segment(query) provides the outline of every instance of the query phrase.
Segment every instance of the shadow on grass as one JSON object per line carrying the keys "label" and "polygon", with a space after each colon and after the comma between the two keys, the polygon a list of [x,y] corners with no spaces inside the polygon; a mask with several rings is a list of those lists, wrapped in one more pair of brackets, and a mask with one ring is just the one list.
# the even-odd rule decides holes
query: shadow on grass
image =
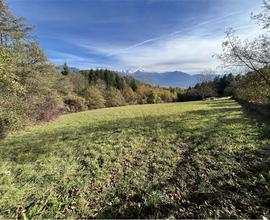
{"label": "shadow on grass", "polygon": [[[108,123],[103,122],[99,124],[80,127],[80,129],[69,126],[44,132],[29,133],[7,141],[6,146],[2,147],[0,150],[3,160],[10,160],[19,163],[31,163],[43,156],[47,155],[64,147],[75,146],[80,144],[81,139],[85,138],[93,140],[93,141],[100,138],[105,138],[126,129],[130,129],[137,133],[151,132],[155,128],[158,123],[160,127],[166,129],[168,133],[173,133],[179,130],[184,126],[184,122],[188,124],[190,120],[194,120],[197,116],[198,119],[206,117],[210,115],[223,114],[237,111],[242,108],[231,108],[227,107],[222,109],[200,110],[187,112],[180,116],[181,121],[174,121],[179,115],[152,117],[139,117],[131,119],[125,119],[107,122]],[[193,127],[184,129],[187,131],[193,132],[202,129],[201,127],[196,128]]]}
{"label": "shadow on grass", "polygon": [[[232,101],[225,100],[216,102],[209,102],[210,109],[186,112],[178,115],[128,119],[124,119],[92,126],[82,127],[78,132],[77,128],[68,127],[45,133],[28,134],[8,143],[1,151],[2,159],[19,163],[32,163],[36,160],[57,151],[65,146],[74,148],[74,153],[80,145],[80,139],[101,140],[105,142],[108,137],[117,138],[117,134],[129,129],[132,134],[142,134],[150,140],[157,138],[153,135],[157,128],[169,134],[177,134],[171,142],[178,143],[181,148],[180,158],[172,168],[171,175],[162,182],[152,182],[148,180],[148,188],[144,189],[129,185],[125,189],[121,188],[124,180],[119,179],[104,196],[109,201],[115,201],[104,205],[96,218],[167,218],[172,216],[176,218],[205,218],[209,217],[228,218],[259,218],[263,215],[269,217],[270,195],[269,190],[270,176],[269,178],[270,160],[269,137],[269,125],[264,118],[252,113],[245,112],[238,104]],[[154,175],[150,165],[146,175]],[[58,145],[53,145],[56,141]],[[134,193],[130,197],[130,192]]]}
{"label": "shadow on grass", "polygon": [[237,107],[239,106],[238,103],[235,102],[231,100],[218,100],[214,101],[210,101],[206,102],[209,103],[207,104],[213,107],[224,107],[225,105],[231,107]]}
{"label": "shadow on grass", "polygon": [[[167,218],[172,216],[176,218],[204,218],[208,217],[231,218],[237,218],[241,217],[250,218],[259,218],[263,216],[269,216],[270,194],[268,189],[270,181],[269,173],[270,165],[269,130],[269,126],[261,126],[266,120],[253,113],[251,114],[244,111],[235,104],[231,104],[233,108],[202,110],[188,112],[183,116],[183,120],[169,123],[163,118],[157,120],[164,120],[167,128],[174,132],[181,127],[181,131],[192,131],[196,134],[191,136],[186,140],[185,149],[181,154],[181,158],[178,162],[170,177],[163,183],[152,185],[152,192],[160,191],[163,194],[172,198],[156,203],[146,202],[150,199],[151,192],[145,192],[141,191],[135,196],[136,200],[132,201],[124,199],[116,204],[108,207],[101,212],[97,217],[100,218]],[[186,128],[190,118],[202,119],[206,117],[210,118],[210,121],[198,128]],[[231,140],[234,147],[234,140],[238,134],[245,135],[236,148],[227,149],[224,142]],[[243,130],[253,125],[255,121],[258,125],[257,129],[262,133],[254,134],[248,134],[248,132]],[[213,136],[214,134],[225,135],[232,135],[227,139],[223,139],[218,143]],[[227,112],[237,115],[233,118],[224,117]],[[254,141],[255,146],[249,146],[248,138],[250,142]],[[211,106],[222,107],[222,102]],[[138,207],[133,203],[145,204]],[[233,128],[235,125],[241,125],[241,128]],[[121,198],[129,198],[124,196],[122,194]],[[250,133],[254,130],[250,128]]]}

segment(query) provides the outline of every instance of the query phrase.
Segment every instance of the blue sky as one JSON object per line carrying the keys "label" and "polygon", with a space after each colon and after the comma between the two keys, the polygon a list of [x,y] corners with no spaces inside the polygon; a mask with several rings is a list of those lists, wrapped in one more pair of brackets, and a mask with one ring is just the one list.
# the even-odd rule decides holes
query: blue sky
{"label": "blue sky", "polygon": [[250,20],[250,13],[261,11],[262,0],[129,0],[6,0],[14,15],[26,17],[29,24],[35,26],[34,33],[52,63],[61,64],[66,61],[69,65],[83,69],[90,68],[108,68],[116,70],[126,70],[133,71],[138,69],[157,72],[178,70],[190,73],[197,73],[209,68],[216,69],[220,63],[211,56],[221,50],[221,43],[224,38],[224,31],[231,27],[235,28],[240,36],[251,37],[258,35],[260,31],[255,24],[255,22]]}

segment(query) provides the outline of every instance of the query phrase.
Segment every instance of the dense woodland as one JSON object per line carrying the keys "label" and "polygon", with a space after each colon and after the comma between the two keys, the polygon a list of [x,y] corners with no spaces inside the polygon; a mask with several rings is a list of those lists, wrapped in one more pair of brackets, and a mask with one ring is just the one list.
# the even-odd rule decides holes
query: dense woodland
{"label": "dense woodland", "polygon": [[[250,70],[246,75],[236,75],[231,74],[219,76],[212,80],[205,80],[193,87],[187,89],[154,87],[140,82],[128,76],[122,76],[113,71],[100,69],[75,72],[70,71],[67,64],[63,65],[63,70],[59,71],[55,66],[51,64],[37,42],[31,35],[31,28],[26,23],[24,19],[15,17],[10,11],[5,3],[1,0],[0,5],[0,136],[4,137],[7,133],[43,121],[48,121],[63,113],[83,111],[84,110],[133,104],[161,103],[166,102],[197,100],[213,97],[231,96],[237,99],[260,103],[269,104],[270,86],[270,72],[268,67],[269,56],[268,51],[260,49],[267,46],[268,39],[265,35],[249,43],[254,46],[252,50],[248,45],[242,45],[239,39],[230,33],[227,34],[227,39],[223,44],[223,54],[218,56],[223,62],[238,66],[241,64]],[[267,11],[255,17],[260,22],[264,24],[263,28],[268,28]]]}

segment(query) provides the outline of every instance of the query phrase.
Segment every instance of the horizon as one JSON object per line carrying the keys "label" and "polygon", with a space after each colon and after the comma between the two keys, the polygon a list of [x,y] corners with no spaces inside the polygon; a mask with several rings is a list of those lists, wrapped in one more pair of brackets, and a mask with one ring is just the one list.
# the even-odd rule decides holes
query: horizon
{"label": "horizon", "polygon": [[30,25],[36,26],[33,32],[37,37],[41,46],[52,63],[59,65],[65,62],[70,66],[80,69],[101,68],[106,68],[118,71],[131,71],[142,70],[146,72],[168,72],[179,71],[191,74],[199,73],[206,69],[212,69],[218,72],[223,71],[218,67],[220,62],[211,56],[221,51],[221,44],[225,36],[224,32],[229,28],[234,28],[239,36],[246,37],[253,37],[258,35],[262,32],[250,18],[252,12],[257,13],[261,8],[262,0],[249,1],[239,0],[219,1],[209,0],[199,1],[195,0],[191,1],[163,1],[157,0],[123,1],[87,1],[81,0],[77,1],[47,0],[33,1],[7,0],[8,5],[15,15],[25,17]]}

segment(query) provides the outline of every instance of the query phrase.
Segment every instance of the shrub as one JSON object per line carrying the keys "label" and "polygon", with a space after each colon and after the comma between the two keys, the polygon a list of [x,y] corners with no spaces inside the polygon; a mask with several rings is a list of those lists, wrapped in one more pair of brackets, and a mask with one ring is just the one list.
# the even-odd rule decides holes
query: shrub
{"label": "shrub", "polygon": [[132,88],[126,85],[125,85],[122,92],[126,102],[130,104],[136,104],[137,102],[137,98],[138,98],[136,93],[132,90]]}
{"label": "shrub", "polygon": [[10,48],[0,45],[0,84],[1,90],[12,91],[12,92],[17,91],[15,92],[22,91],[23,89],[23,87],[17,82],[18,78],[16,75],[16,59],[17,53],[12,53],[12,51]]}
{"label": "shrub", "polygon": [[86,89],[84,93],[84,97],[86,101],[87,105],[89,109],[96,109],[105,107],[105,103],[106,101],[103,96],[101,92],[98,88],[97,86],[90,86],[90,87]]}
{"label": "shrub", "polygon": [[148,103],[157,103],[158,99],[158,97],[155,91],[151,90],[148,97]]}
{"label": "shrub", "polygon": [[64,97],[64,103],[67,111],[70,112],[77,112],[87,110],[86,100],[83,98],[79,96],[66,96],[68,97]]}
{"label": "shrub", "polygon": [[250,72],[245,75],[241,76],[236,82],[236,84],[234,88],[234,98],[244,100],[249,102],[267,104],[269,103],[270,89],[268,85],[262,79],[257,77],[257,76],[254,72]]}
{"label": "shrub", "polygon": [[46,97],[44,101],[36,105],[35,111],[37,115],[37,120],[40,121],[49,121],[55,118],[61,113],[63,109],[60,109],[58,105],[57,100],[52,96],[50,97]]}
{"label": "shrub", "polygon": [[5,137],[8,133],[8,132],[13,131],[17,129],[22,127],[22,122],[21,124],[22,119],[16,112],[12,111],[8,111],[4,109],[0,109],[0,139]]}
{"label": "shrub", "polygon": [[55,82],[55,87],[56,89],[59,93],[60,94],[64,96],[67,96],[73,92],[74,88],[74,83],[72,81],[72,76],[70,75],[66,75],[68,76],[62,76],[58,78],[56,84]]}
{"label": "shrub", "polygon": [[0,114],[0,139],[5,137],[7,134],[7,133],[10,129],[10,127],[12,123],[10,119],[6,113],[5,115],[2,111]]}
{"label": "shrub", "polygon": [[162,102],[171,102],[175,99],[174,94],[169,91],[170,90],[163,90],[159,92],[159,96]]}
{"label": "shrub", "polygon": [[108,89],[106,93],[106,106],[109,107],[119,106],[126,105],[125,99],[124,98],[120,91],[112,87],[108,88]]}

